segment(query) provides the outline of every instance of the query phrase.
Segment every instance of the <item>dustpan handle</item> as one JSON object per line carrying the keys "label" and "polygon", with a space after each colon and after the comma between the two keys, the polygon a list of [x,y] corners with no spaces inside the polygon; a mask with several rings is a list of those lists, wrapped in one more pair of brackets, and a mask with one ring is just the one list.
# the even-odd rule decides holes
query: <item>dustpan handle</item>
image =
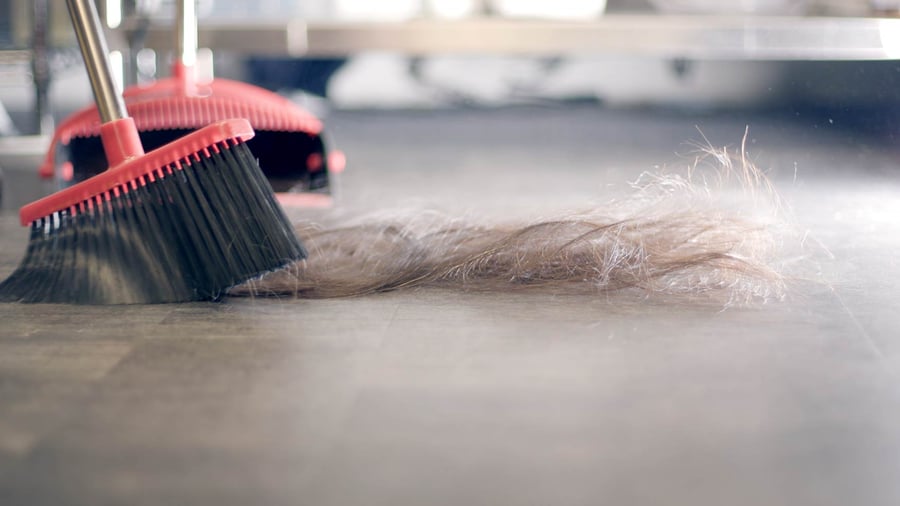
{"label": "dustpan handle", "polygon": [[196,77],[196,68],[198,40],[198,23],[195,0],[178,0],[176,16],[176,55],[171,74],[178,79],[186,88],[186,92],[190,92],[195,83]]}
{"label": "dustpan handle", "polygon": [[67,6],[86,67],[91,86],[102,122],[107,123],[128,117],[123,98],[117,90],[113,81],[108,58],[108,48],[102,30],[96,8],[91,0],[67,0]]}
{"label": "dustpan handle", "polygon": [[196,64],[198,41],[198,22],[197,18],[195,0],[178,0],[177,5],[176,28],[177,34],[176,49],[177,53],[176,58],[185,66],[192,67]]}

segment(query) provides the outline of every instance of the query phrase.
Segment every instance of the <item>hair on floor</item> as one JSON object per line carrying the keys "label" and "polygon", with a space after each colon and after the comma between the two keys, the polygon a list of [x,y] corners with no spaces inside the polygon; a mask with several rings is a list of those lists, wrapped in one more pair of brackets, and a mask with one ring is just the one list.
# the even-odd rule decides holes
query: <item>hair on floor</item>
{"label": "hair on floor", "polygon": [[529,221],[497,223],[452,215],[429,209],[387,211],[328,226],[311,222],[297,223],[296,231],[311,253],[307,260],[232,290],[231,295],[292,296],[307,298],[349,297],[417,287],[445,287],[450,289],[504,292],[519,290],[542,290],[554,293],[607,293],[637,290],[645,294],[710,299],[732,305],[783,298],[786,280],[777,265],[783,229],[783,209],[766,176],[747,159],[743,144],[739,155],[706,147],[683,173],[645,173],[633,184],[629,195],[579,212]]}

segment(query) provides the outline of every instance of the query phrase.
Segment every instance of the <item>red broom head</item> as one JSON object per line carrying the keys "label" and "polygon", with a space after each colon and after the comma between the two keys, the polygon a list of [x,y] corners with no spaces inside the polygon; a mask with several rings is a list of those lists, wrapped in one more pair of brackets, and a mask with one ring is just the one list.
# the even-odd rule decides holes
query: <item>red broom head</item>
{"label": "red broom head", "polygon": [[[103,138],[104,144],[119,144],[128,146],[113,146],[106,150],[107,155],[118,152],[133,153],[137,152],[136,156],[110,160],[110,169],[89,179],[24,206],[20,210],[20,223],[26,226],[43,217],[62,211],[78,212],[76,207],[97,197],[106,198],[112,193],[126,193],[137,186],[143,186],[165,176],[197,159],[202,155],[207,156],[221,144],[240,143],[254,137],[254,131],[247,121],[239,119],[220,122],[186,136],[176,142],[143,155],[135,129],[122,128],[117,131],[111,129]],[[126,125],[129,120],[124,119],[117,125]],[[115,126],[116,122],[105,125]]]}
{"label": "red broom head", "polygon": [[303,258],[306,254],[244,141],[254,135],[247,120],[231,120],[211,125],[144,155],[132,144],[137,135],[127,119],[104,126],[103,138],[108,157],[120,162],[102,174],[23,207],[20,214],[22,223],[32,228],[27,254],[19,268],[0,285],[0,300],[10,301],[102,304],[155,303],[216,299],[230,287]]}

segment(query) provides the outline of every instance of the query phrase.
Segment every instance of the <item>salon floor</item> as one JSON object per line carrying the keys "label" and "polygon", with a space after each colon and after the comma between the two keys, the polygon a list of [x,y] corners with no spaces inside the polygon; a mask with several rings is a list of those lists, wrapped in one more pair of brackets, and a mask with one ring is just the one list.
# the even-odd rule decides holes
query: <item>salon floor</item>
{"label": "salon floor", "polygon": [[[340,213],[426,204],[493,217],[531,217],[599,202],[645,170],[686,164],[699,128],[714,145],[738,146],[748,124],[750,153],[771,175],[806,235],[814,281],[793,284],[787,299],[744,308],[626,298],[615,295],[483,294],[431,289],[340,300],[232,299],[222,302],[123,308],[0,304],[0,504],[11,505],[579,505],[900,505],[900,316],[896,285],[900,277],[900,148],[857,132],[838,119],[805,115],[715,115],[609,111],[592,108],[521,108],[448,112],[342,112],[328,118],[329,130],[351,162],[340,183]],[[10,210],[0,220],[0,277],[10,272],[22,256],[27,237]]]}

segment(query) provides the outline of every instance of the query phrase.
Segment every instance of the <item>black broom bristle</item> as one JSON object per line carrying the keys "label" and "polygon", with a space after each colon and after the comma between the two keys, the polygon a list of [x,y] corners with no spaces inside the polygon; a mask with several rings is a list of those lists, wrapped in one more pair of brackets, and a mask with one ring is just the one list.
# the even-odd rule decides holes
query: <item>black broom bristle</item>
{"label": "black broom bristle", "polygon": [[248,147],[243,142],[221,141],[208,149],[85,199],[74,205],[33,221],[26,255],[20,266],[0,286],[0,301],[90,304],[120,304],[163,303],[217,299],[230,287],[307,257]]}

